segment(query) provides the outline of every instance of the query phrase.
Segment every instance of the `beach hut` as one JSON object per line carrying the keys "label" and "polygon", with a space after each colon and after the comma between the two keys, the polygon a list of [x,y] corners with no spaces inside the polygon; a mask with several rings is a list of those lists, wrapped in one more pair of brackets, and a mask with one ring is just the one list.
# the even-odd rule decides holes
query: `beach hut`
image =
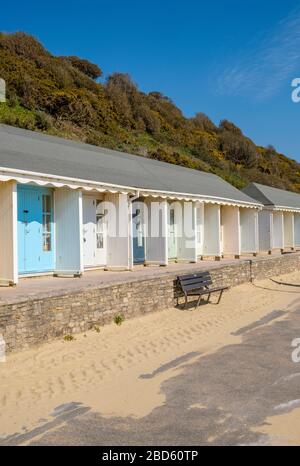
{"label": "beach hut", "polygon": [[264,209],[258,213],[259,233],[259,247],[260,251],[264,251],[270,253],[277,250],[292,250],[297,247],[300,247],[300,195],[292,192],[255,183],[252,183],[244,189],[244,192],[251,197],[264,205]]}
{"label": "beach hut", "polygon": [[[258,210],[254,208],[228,205],[222,205],[219,210],[220,212],[220,229],[219,227],[220,241],[219,253],[223,258],[228,256],[238,258],[242,255],[256,255],[258,251]],[[209,229],[207,229],[207,233],[209,236]]]}
{"label": "beach hut", "polygon": [[229,203],[215,204],[205,203],[203,209],[203,239],[202,256],[214,257],[217,261],[222,257],[233,257],[238,258],[244,254],[257,254],[258,250],[258,205],[251,205],[244,206],[236,201],[236,203]]}
{"label": "beach hut", "polygon": [[80,275],[86,270],[98,268],[113,270],[131,270],[135,265],[148,264],[166,265],[171,261],[196,262],[198,258],[213,256],[218,259],[224,254],[238,254],[244,249],[239,230],[248,231],[249,237],[255,229],[255,214],[261,208],[260,204],[215,175],[137,156],[4,125],[0,125],[0,282],[15,284],[20,276],[29,276],[38,274],[71,275]]}

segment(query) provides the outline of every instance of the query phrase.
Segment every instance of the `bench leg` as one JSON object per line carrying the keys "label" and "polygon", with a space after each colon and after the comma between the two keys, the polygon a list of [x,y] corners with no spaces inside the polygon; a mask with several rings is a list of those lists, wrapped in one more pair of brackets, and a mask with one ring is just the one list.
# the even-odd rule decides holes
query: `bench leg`
{"label": "bench leg", "polygon": [[199,295],[199,297],[195,308],[198,309],[196,308],[200,305],[201,301],[202,295]]}
{"label": "bench leg", "polygon": [[186,294],[185,296],[185,302],[184,307],[186,310],[188,302],[188,298]]}
{"label": "bench leg", "polygon": [[219,304],[222,297],[223,291],[225,290],[221,290],[217,304]]}

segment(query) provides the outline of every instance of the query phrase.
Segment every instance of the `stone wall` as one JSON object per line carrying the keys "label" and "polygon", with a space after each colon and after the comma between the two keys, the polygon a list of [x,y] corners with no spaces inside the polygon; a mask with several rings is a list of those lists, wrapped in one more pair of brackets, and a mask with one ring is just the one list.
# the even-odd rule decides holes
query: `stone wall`
{"label": "stone wall", "polygon": [[[94,288],[87,288],[83,291],[65,293],[59,296],[49,296],[38,299],[28,299],[24,301],[0,305],[0,331],[5,339],[8,351],[15,351],[48,341],[64,335],[86,331],[96,325],[102,325],[112,321],[116,314],[121,313],[127,318],[160,310],[173,306],[174,302],[174,282],[176,275],[166,274],[158,277]],[[222,285],[235,286],[250,281],[251,276],[257,280],[299,270],[300,260],[300,253],[295,253],[274,257],[259,257],[249,261],[241,261],[227,265],[219,265],[210,269],[213,280],[216,285]],[[189,273],[188,266],[185,272]],[[191,272],[195,274],[195,269]]]}

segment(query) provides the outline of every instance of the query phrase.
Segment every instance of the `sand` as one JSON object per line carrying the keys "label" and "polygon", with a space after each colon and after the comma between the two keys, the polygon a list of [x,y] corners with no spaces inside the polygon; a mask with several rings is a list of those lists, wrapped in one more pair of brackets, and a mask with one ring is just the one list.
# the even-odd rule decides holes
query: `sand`
{"label": "sand", "polygon": [[[143,417],[165,402],[164,396],[160,389],[162,382],[180,373],[182,366],[191,363],[197,358],[212,352],[226,345],[240,343],[240,337],[231,334],[260,319],[279,306],[286,310],[296,298],[295,288],[284,289],[268,280],[259,282],[255,286],[248,284],[233,288],[225,293],[220,305],[211,304],[185,311],[174,308],[126,321],[120,327],[113,324],[102,327],[99,333],[94,330],[76,336],[74,341],[56,340],[36,348],[7,356],[7,363],[0,363],[0,438],[12,434],[32,429],[41,423],[51,419],[51,414],[56,407],[65,403],[80,402],[105,416],[126,416]],[[300,283],[300,272],[281,277],[290,282]],[[265,428],[276,432],[278,423],[273,416],[274,430],[271,424]],[[155,378],[149,376],[163,365],[167,365],[162,372],[157,371]],[[298,409],[294,414],[300,417],[300,413]]]}
{"label": "sand", "polygon": [[263,425],[251,430],[267,435],[267,444],[273,446],[300,446],[300,408],[296,408],[290,412],[275,416],[269,417],[264,421],[264,425]]}

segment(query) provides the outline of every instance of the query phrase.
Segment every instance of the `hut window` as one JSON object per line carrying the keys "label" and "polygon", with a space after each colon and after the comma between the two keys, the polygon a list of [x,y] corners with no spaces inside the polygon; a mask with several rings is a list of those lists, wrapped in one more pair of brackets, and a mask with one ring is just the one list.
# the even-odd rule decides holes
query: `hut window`
{"label": "hut window", "polygon": [[136,225],[137,235],[138,248],[143,246],[143,229],[141,221],[138,221]]}
{"label": "hut window", "polygon": [[51,251],[51,237],[52,233],[51,228],[51,195],[43,195],[42,197],[43,209],[43,223],[42,227],[43,243],[43,251]]}
{"label": "hut window", "polygon": [[173,226],[175,225],[175,211],[176,210],[172,209],[170,211],[170,225]]}

